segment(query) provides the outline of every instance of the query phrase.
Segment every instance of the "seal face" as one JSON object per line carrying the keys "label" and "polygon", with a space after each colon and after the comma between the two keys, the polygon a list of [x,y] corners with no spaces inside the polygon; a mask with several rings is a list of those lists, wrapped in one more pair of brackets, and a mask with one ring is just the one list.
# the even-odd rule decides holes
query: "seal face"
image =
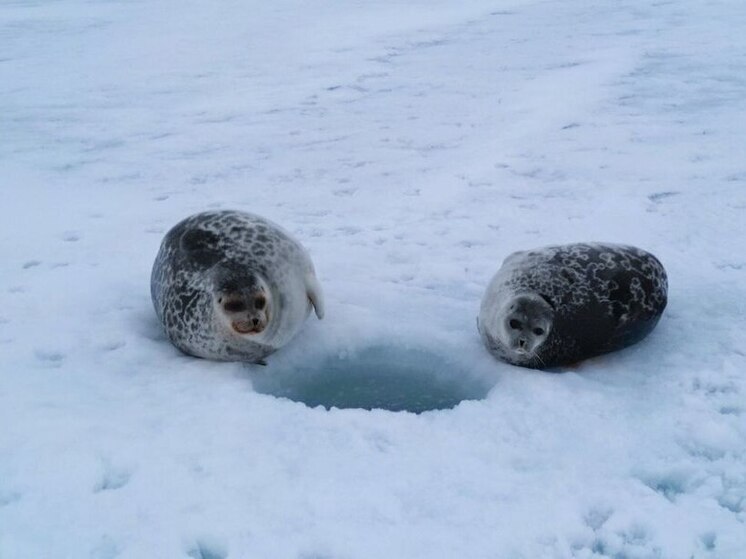
{"label": "seal face", "polygon": [[578,243],[517,252],[508,257],[489,284],[482,300],[477,326],[484,344],[493,355],[511,364],[534,368],[541,368],[566,365],[594,356],[626,347],[640,341],[651,332],[656,325],[667,303],[667,276],[662,264],[651,254],[636,247],[601,243]]}
{"label": "seal face", "polygon": [[313,306],[319,319],[324,315],[323,297],[310,257],[302,246],[277,224],[253,214],[236,211],[208,211],[186,218],[171,229],[164,238],[154,264],[151,277],[151,293],[155,310],[169,338],[179,349],[191,355],[216,360],[261,362],[266,356],[284,345],[297,333]]}

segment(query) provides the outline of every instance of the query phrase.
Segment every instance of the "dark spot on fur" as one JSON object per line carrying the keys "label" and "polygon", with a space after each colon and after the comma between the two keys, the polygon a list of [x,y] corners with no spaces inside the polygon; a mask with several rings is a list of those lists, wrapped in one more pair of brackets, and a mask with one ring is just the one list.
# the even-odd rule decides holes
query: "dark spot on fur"
{"label": "dark spot on fur", "polygon": [[210,266],[216,263],[221,259],[222,255],[219,249],[219,237],[214,233],[201,229],[189,229],[181,236],[181,247],[189,256],[194,262],[201,266]]}
{"label": "dark spot on fur", "polygon": [[201,229],[192,229],[186,231],[181,238],[181,245],[184,250],[189,251],[194,251],[212,249],[216,248],[219,240],[218,236],[214,233]]}
{"label": "dark spot on fur", "polygon": [[195,301],[199,297],[199,292],[192,290],[178,294],[178,298],[181,306],[182,311],[186,311]]}
{"label": "dark spot on fur", "polygon": [[552,300],[548,295],[540,293],[539,296],[554,310],[556,310],[556,307]]}

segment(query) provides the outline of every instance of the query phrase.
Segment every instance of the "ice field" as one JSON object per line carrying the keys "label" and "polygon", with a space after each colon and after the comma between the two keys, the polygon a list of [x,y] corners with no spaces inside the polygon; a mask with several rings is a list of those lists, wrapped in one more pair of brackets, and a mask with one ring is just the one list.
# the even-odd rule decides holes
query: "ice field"
{"label": "ice field", "polygon": [[[245,0],[6,0],[0,3],[0,524],[0,559],[453,559],[746,559],[746,9],[741,1],[423,0],[338,0],[257,2]],[[283,225],[310,251],[326,296],[326,318],[310,318],[297,338],[262,367],[191,359],[170,345],[155,317],[149,294],[150,268],[164,233],[182,217],[211,207],[253,211]],[[559,373],[525,370],[497,362],[482,346],[474,324],[483,290],[506,256],[516,250],[566,242],[595,240],[639,245],[657,255],[669,271],[669,304],[655,332],[633,348],[580,363]]]}

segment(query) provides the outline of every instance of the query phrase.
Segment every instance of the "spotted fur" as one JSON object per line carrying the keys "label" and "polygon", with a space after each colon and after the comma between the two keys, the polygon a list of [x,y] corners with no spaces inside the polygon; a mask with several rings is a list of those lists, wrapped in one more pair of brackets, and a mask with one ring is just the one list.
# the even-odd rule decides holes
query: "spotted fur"
{"label": "spotted fur", "polygon": [[[623,348],[638,342],[650,333],[656,325],[667,303],[667,276],[662,264],[651,254],[638,248],[620,245],[595,243],[582,243],[548,247],[511,254],[490,282],[483,299],[478,320],[478,329],[488,350],[497,357],[516,365],[538,368],[566,365],[597,355]],[[536,294],[550,305],[553,315],[550,332],[541,345],[530,355],[522,356],[504,346],[499,331],[501,317],[510,301],[522,294]]]}
{"label": "spotted fur", "polygon": [[[219,360],[260,362],[268,355],[289,341],[298,331],[313,305],[320,319],[323,315],[323,298],[310,258],[304,248],[278,225],[256,215],[235,211],[208,211],[186,218],[171,229],[164,238],[154,264],[151,277],[151,293],[155,310],[170,340],[181,350],[195,356]],[[242,336],[228,330],[220,322],[215,303],[215,295],[220,286],[231,285],[239,286],[255,282],[257,277],[268,286],[272,303],[271,317],[264,331],[254,336]]]}

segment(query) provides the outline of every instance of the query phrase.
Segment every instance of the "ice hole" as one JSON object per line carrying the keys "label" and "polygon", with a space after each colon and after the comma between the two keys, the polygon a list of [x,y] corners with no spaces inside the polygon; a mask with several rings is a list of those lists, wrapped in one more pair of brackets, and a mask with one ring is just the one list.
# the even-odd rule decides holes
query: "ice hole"
{"label": "ice hole", "polygon": [[318,360],[294,367],[270,365],[257,371],[252,377],[254,388],[257,392],[304,403],[309,407],[377,409],[418,413],[430,410],[449,409],[466,400],[484,399],[493,383],[460,367],[456,360],[420,349],[375,346],[348,353],[325,356]]}

